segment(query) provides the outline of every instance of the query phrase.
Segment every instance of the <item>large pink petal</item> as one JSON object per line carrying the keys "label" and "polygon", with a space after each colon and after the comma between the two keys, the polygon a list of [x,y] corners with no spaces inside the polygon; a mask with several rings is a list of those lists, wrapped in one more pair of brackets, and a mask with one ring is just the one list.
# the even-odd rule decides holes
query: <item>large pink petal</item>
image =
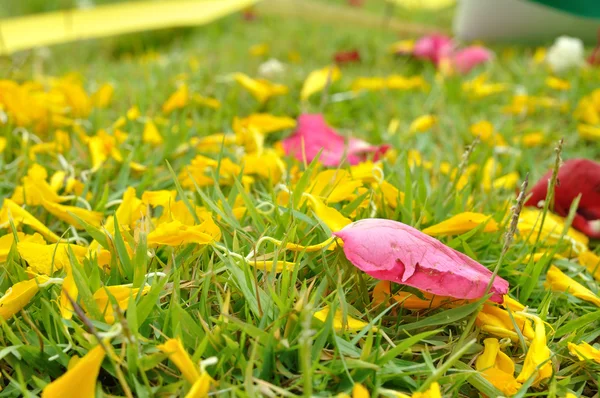
{"label": "large pink petal", "polygon": [[364,160],[369,154],[373,154],[376,159],[386,151],[390,147],[386,145],[378,146],[372,145],[362,140],[354,138],[349,138],[347,145],[345,138],[334,131],[325,121],[321,114],[303,114],[298,117],[297,129],[292,135],[282,141],[283,148],[287,155],[293,156],[298,160],[303,161],[305,156],[308,162],[311,162],[318,154],[322,150],[319,161],[326,166],[340,166],[345,156],[349,164],[354,165]]}
{"label": "large pink petal", "polygon": [[[492,272],[469,257],[443,244],[439,241],[405,224],[391,220],[381,219],[364,219],[351,224],[333,234],[344,241],[344,252],[349,261],[366,273],[378,279],[390,281],[411,286],[436,295],[465,299],[478,299],[485,295],[487,286],[491,279]],[[497,276],[494,280],[491,290],[492,295],[491,300],[499,303],[503,302],[503,295],[507,293],[509,285],[507,281]]]}
{"label": "large pink petal", "polygon": [[480,64],[487,62],[493,58],[493,53],[489,50],[480,46],[472,46],[455,52],[452,59],[454,67],[462,74],[466,74],[475,67]]}
{"label": "large pink petal", "polygon": [[424,59],[432,61],[433,63],[437,65],[441,59],[450,55],[454,45],[452,39],[447,36],[439,34],[433,34],[431,35],[423,36],[416,42],[413,50],[413,56],[419,59]]}

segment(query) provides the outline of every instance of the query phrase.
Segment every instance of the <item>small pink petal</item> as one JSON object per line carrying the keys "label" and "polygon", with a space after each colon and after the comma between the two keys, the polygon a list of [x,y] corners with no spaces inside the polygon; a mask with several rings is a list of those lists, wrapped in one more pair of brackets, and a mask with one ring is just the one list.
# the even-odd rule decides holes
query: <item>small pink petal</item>
{"label": "small pink petal", "polygon": [[281,142],[285,153],[292,156],[302,162],[306,156],[307,162],[311,162],[319,153],[322,150],[319,160],[324,166],[339,166],[346,157],[349,164],[353,165],[357,164],[366,159],[369,154],[373,155],[375,160],[389,149],[388,145],[375,146],[357,138],[350,138],[346,145],[346,139],[340,135],[327,124],[321,114],[302,114],[298,118],[296,131],[292,135]]}
{"label": "small pink petal", "polygon": [[483,63],[490,61],[493,57],[493,53],[489,50],[483,47],[479,46],[472,46],[455,52],[452,60],[455,68],[462,74],[466,74],[476,66]]}
{"label": "small pink petal", "polygon": [[419,59],[424,59],[432,61],[433,63],[437,65],[441,59],[451,54],[454,45],[452,39],[447,36],[439,34],[433,34],[431,35],[423,36],[416,42],[413,50],[413,56]]}
{"label": "small pink petal", "polygon": [[[443,244],[439,241],[405,224],[391,220],[381,219],[365,219],[350,224],[334,234],[344,242],[344,252],[349,261],[366,273],[376,278],[410,286],[436,295],[453,297],[460,299],[478,299],[485,295],[487,286],[491,279],[492,272],[471,258]],[[509,283],[496,275],[490,291],[492,295],[490,300],[501,303],[508,290]]]}

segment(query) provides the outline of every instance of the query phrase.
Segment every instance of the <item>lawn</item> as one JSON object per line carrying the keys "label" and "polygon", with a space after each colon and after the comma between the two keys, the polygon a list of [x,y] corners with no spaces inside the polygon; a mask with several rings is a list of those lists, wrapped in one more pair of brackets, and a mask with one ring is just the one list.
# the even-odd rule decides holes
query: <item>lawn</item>
{"label": "lawn", "polygon": [[[0,293],[0,396],[190,396],[380,396],[385,397],[486,396],[598,396],[600,311],[598,259],[593,241],[569,226],[577,214],[575,203],[563,219],[549,212],[550,196],[541,209],[524,207],[516,198],[528,180],[527,191],[562,160],[600,157],[599,132],[581,133],[580,123],[591,123],[577,109],[600,83],[600,70],[589,66],[553,75],[540,55],[548,47],[491,46],[496,57],[466,74],[437,70],[433,64],[390,52],[392,43],[418,37],[389,30],[389,17],[449,29],[451,9],[435,13],[397,9],[370,3],[362,11],[382,22],[371,28],[351,19],[314,22],[309,16],[287,17],[254,10],[254,19],[237,13],[203,27],[169,30],[60,45],[1,58],[0,105]],[[424,248],[424,257],[439,251],[438,241],[468,256],[510,283],[503,306],[489,301],[491,289],[476,297],[434,297],[420,288],[379,281],[348,260],[351,245],[330,237],[350,222],[379,217],[402,222],[438,239]],[[353,162],[347,147],[342,161],[328,162],[326,150],[313,160],[284,152],[300,114],[320,114],[340,135],[390,147],[375,161],[371,155]],[[271,97],[261,102],[243,83],[240,73],[256,79],[260,72],[269,77]],[[338,74],[327,70],[337,53],[357,49],[361,61],[340,64]],[[311,96],[302,95],[307,75],[320,70],[322,83]],[[363,237],[374,249],[360,254],[380,258],[378,242],[391,238],[384,232]],[[438,289],[459,290],[464,279],[431,282]],[[410,255],[419,244],[408,243],[398,256]],[[429,228],[457,215],[458,221]],[[32,12],[16,7],[12,14]]]}

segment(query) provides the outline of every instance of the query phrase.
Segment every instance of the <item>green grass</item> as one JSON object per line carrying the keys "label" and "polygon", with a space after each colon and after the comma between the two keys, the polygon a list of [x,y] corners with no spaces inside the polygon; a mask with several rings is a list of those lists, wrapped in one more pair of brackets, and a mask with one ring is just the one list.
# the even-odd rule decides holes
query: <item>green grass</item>
{"label": "green grass", "polygon": [[[466,210],[491,214],[502,226],[494,233],[473,232],[440,240],[494,270],[503,249],[507,212],[515,198],[514,190],[483,190],[481,166],[492,156],[502,165],[502,174],[518,171],[521,181],[529,172],[530,184],[554,165],[556,141],[564,137],[563,158],[584,157],[599,159],[600,146],[580,140],[572,112],[579,99],[598,86],[598,70],[574,71],[563,77],[571,82],[572,89],[559,93],[544,86],[548,73],[543,66],[532,66],[532,48],[515,48],[513,56],[496,47],[498,58],[485,68],[491,81],[509,83],[509,92],[470,101],[460,87],[465,78],[457,76],[438,81],[433,66],[389,55],[386,48],[399,38],[387,31],[328,25],[263,16],[249,24],[237,14],[202,28],[152,33],[52,47],[47,58],[34,51],[1,60],[6,78],[23,81],[40,71],[53,77],[77,71],[89,91],[107,81],[115,85],[115,97],[108,109],[94,110],[85,125],[87,135],[109,126],[135,104],[144,116],[161,116],[161,105],[184,79],[192,91],[221,100],[220,110],[190,106],[170,114],[161,130],[166,143],[155,149],[140,140],[144,124],[130,122],[123,128],[130,136],[121,147],[125,158],[149,166],[145,173],[135,173],[124,164],[109,161],[85,183],[92,207],[108,216],[116,209],[105,204],[121,198],[126,187],[135,187],[138,198],[146,190],[179,189],[179,196],[210,210],[222,232],[221,246],[246,257],[262,235],[290,242],[318,243],[330,237],[330,232],[303,203],[260,212],[262,202],[277,204],[273,185],[261,178],[245,193],[238,178],[232,186],[213,186],[181,191],[173,179],[197,153],[174,156],[175,148],[192,137],[232,131],[232,118],[262,112],[295,117],[302,112],[323,112],[330,124],[374,143],[389,143],[399,156],[383,161],[385,179],[407,195],[404,205],[395,210],[379,205],[374,216],[398,220],[421,229]],[[61,289],[55,286],[43,288],[26,308],[0,325],[1,397],[34,396],[49,382],[64,373],[71,355],[83,355],[96,344],[88,326],[108,332],[91,295],[103,285],[142,284],[146,273],[163,272],[167,276],[149,280],[153,288],[147,296],[133,298],[123,321],[123,331],[109,342],[121,361],[105,360],[97,384],[105,396],[125,396],[125,384],[134,396],[185,396],[190,387],[172,362],[155,347],[167,337],[179,337],[195,362],[214,356],[218,362],[206,369],[218,383],[214,393],[226,396],[327,396],[350,391],[354,383],[363,383],[374,396],[386,396],[388,390],[415,392],[438,380],[445,396],[494,396],[499,393],[472,366],[486,336],[478,327],[465,328],[480,303],[449,309],[416,312],[372,304],[371,293],[376,281],[349,264],[341,249],[311,253],[290,253],[266,244],[261,251],[297,264],[293,271],[276,274],[253,269],[217,247],[190,245],[177,248],[161,247],[150,257],[144,245],[145,236],[116,233],[114,255],[119,265],[106,274],[92,261],[85,259],[75,273],[80,305],[87,307],[89,319],[62,320],[56,302]],[[567,342],[599,341],[600,309],[566,294],[550,293],[542,286],[549,260],[526,264],[522,259],[536,248],[517,238],[500,263],[499,275],[511,282],[510,294],[547,321],[548,346],[552,350],[555,374],[541,386],[522,390],[519,396],[564,396],[568,390],[588,397],[598,393],[598,365],[576,361],[567,351]],[[358,76],[422,75],[432,87],[427,91],[388,91],[364,93],[351,100],[321,104],[319,94],[303,105],[298,94],[308,72],[329,64],[335,51],[359,48],[362,62],[342,67],[342,78],[331,86],[330,94],[349,91],[352,81]],[[461,191],[438,167],[444,161],[458,167],[466,147],[474,140],[468,126],[480,120],[490,120],[509,143],[524,132],[543,131],[547,143],[532,149],[513,144],[514,151],[506,155],[483,143],[476,145],[466,164],[480,166]],[[279,80],[290,88],[290,93],[261,105],[227,77],[235,71],[255,76],[259,65],[271,56],[286,63],[286,71]],[[8,146],[0,157],[0,197],[10,197],[33,162],[24,154],[28,144],[12,133],[15,125],[0,125],[0,136],[8,138]],[[549,95],[570,104],[567,113],[546,108],[526,116],[506,115],[501,109],[511,101],[511,92],[523,88],[532,95]],[[359,332],[335,332],[331,317],[321,324],[312,314],[326,305],[371,324]],[[23,262],[14,248],[0,271],[0,291],[25,278]],[[74,146],[63,156],[77,175],[91,167],[86,145],[71,134]],[[576,263],[562,259],[553,263],[597,293],[599,285]],[[408,130],[411,121],[427,112],[439,116],[439,124],[427,132],[413,136]],[[40,208],[28,208],[54,232],[70,234],[66,225]],[[420,151],[424,159],[433,162],[432,170],[408,166],[408,153],[412,148]],[[54,155],[40,155],[37,161],[51,173],[62,168]],[[267,42],[271,49],[267,57],[250,57],[249,46]],[[231,210],[239,193],[249,211],[237,220]],[[517,341],[508,350],[520,370],[525,354]],[[239,160],[238,151],[225,147],[212,158]],[[335,206],[346,216],[352,215],[360,200]],[[105,238],[101,231],[91,228],[79,234],[88,240]],[[135,254],[131,258],[124,244],[139,238]],[[287,135],[288,131],[268,136],[266,147]],[[387,129],[391,119],[399,119],[399,130],[391,135]],[[353,220],[372,216],[369,209],[359,209]],[[300,54],[300,63],[287,62],[291,50]],[[198,70],[189,67],[191,57],[200,61]],[[284,157],[288,170],[299,163]],[[151,50],[158,58],[145,56]],[[421,14],[414,20],[427,21]]]}

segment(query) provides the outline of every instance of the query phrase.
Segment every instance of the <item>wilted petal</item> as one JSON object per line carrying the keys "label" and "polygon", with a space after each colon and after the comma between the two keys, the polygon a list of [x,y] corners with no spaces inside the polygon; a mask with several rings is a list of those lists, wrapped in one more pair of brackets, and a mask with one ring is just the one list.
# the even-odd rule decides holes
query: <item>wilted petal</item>
{"label": "wilted petal", "polygon": [[513,361],[504,353],[500,350],[499,341],[494,338],[489,338],[484,340],[484,352],[476,359],[475,368],[479,371],[481,371],[484,377],[497,388],[508,396],[514,395],[522,385],[514,379],[514,373],[515,367]]}
{"label": "wilted petal", "polygon": [[328,227],[333,233],[342,229],[347,225],[351,223],[352,221],[344,216],[338,211],[334,208],[330,207],[326,205],[319,199],[309,194],[304,195],[309,199],[308,203],[315,213]]}
{"label": "wilted petal", "polygon": [[78,220],[71,215],[73,214],[89,224],[96,227],[99,227],[102,221],[103,217],[102,213],[78,207],[59,204],[43,200],[42,204],[45,209],[59,219],[71,225],[77,229],[83,229],[83,227]]}
{"label": "wilted petal", "polygon": [[163,104],[162,109],[163,113],[170,113],[176,109],[180,109],[184,107],[188,104],[189,100],[189,91],[187,85],[183,84],[167,99],[167,101]]}
{"label": "wilted petal", "polygon": [[[333,235],[344,241],[344,252],[349,260],[361,270],[376,278],[408,285],[433,294],[464,299],[476,299],[483,296],[492,277],[492,272],[469,257],[446,246],[440,242],[407,225],[395,221],[382,219],[366,219],[352,223]],[[492,301],[502,302],[502,296],[508,292],[508,282],[496,276],[490,290]]]}
{"label": "wilted petal", "polygon": [[[0,263],[6,261],[9,253],[15,241],[14,233],[10,232],[5,235],[0,237]],[[46,243],[42,236],[36,232],[32,235],[28,235],[21,232],[17,232],[18,242],[30,242],[42,244]]]}

